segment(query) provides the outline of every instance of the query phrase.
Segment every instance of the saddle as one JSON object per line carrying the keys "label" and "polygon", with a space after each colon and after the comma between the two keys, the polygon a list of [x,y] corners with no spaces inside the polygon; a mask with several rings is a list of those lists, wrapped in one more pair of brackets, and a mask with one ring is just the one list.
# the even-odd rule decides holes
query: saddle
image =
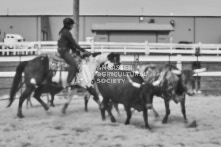
{"label": "saddle", "polygon": [[50,70],[54,70],[55,71],[60,70],[65,71],[69,70],[68,69],[67,70],[68,66],[64,60],[65,59],[62,59],[58,53],[54,53],[56,54],[52,54],[49,59],[49,64]]}
{"label": "saddle", "polygon": [[52,61],[53,60],[56,62],[65,62],[64,59],[63,60],[60,56],[60,54],[56,53],[51,56],[52,57]]}

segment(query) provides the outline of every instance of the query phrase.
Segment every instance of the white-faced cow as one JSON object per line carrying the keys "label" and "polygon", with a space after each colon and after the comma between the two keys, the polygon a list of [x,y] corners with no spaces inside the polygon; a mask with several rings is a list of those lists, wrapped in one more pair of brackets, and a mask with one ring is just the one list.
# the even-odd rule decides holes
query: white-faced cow
{"label": "white-faced cow", "polygon": [[181,104],[181,111],[183,115],[185,122],[187,122],[186,112],[185,105],[185,94],[192,95],[193,95],[195,90],[195,86],[194,77],[193,78],[194,73],[197,73],[205,71],[205,67],[204,69],[190,70],[179,70],[174,66],[167,64],[167,65],[157,68],[155,67],[157,66],[150,65],[146,65],[145,68],[142,68],[141,74],[144,79],[145,83],[148,83],[153,85],[152,89],[146,89],[149,94],[150,97],[145,100],[147,100],[147,104],[152,105],[152,103],[154,95],[161,97],[164,99],[166,110],[166,114],[162,121],[162,123],[167,123],[168,117],[170,113],[169,103],[171,99],[172,100],[176,103],[180,102]]}

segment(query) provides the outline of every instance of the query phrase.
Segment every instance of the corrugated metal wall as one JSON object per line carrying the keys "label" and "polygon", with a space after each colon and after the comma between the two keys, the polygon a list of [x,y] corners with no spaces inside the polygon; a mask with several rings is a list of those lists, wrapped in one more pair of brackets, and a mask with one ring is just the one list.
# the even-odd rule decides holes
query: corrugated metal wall
{"label": "corrugated metal wall", "polygon": [[196,34],[196,42],[209,43],[221,43],[221,18],[215,17],[197,17],[195,23],[196,21],[196,28],[195,30]]}
{"label": "corrugated metal wall", "polygon": [[[80,41],[85,41],[87,37],[91,37],[96,35],[96,32],[91,32],[91,28],[92,24],[107,23],[149,23],[150,19],[154,19],[156,23],[165,24],[169,24],[171,20],[175,21],[174,31],[169,34],[155,33],[152,32],[145,36],[143,33],[132,33],[113,32],[107,35],[107,41],[120,41],[118,40],[127,41],[140,42],[144,40],[143,37],[148,38],[149,42],[170,42],[169,37],[173,37],[173,42],[176,43],[180,41],[186,41],[198,43],[198,42],[207,43],[221,43],[221,28],[220,30],[221,22],[221,17],[174,17],[170,16],[166,17],[155,16],[151,17],[142,16],[144,20],[140,21],[138,16],[80,16]],[[70,16],[50,16],[46,19],[41,19],[41,16],[0,16],[0,42],[4,36],[4,33],[12,33],[21,34],[28,41],[37,41],[40,37],[39,36],[43,27],[47,27],[49,41],[56,41],[58,38],[58,32],[63,26],[62,22],[65,17],[72,17]],[[101,38],[105,36],[105,33],[101,33]],[[47,23],[38,21],[46,21],[47,19]]]}
{"label": "corrugated metal wall", "polygon": [[155,42],[157,41],[156,32],[109,32],[109,40],[107,41],[112,42],[144,42],[148,40],[150,42]]}
{"label": "corrugated metal wall", "polygon": [[[144,21],[140,21],[138,16],[123,17],[113,16],[102,17],[98,16],[85,16],[83,21],[82,21],[84,28],[85,26],[85,31],[83,35],[79,38],[82,40],[86,39],[84,38],[86,37],[95,36],[96,34],[91,32],[91,28],[92,24],[107,23],[127,23],[125,22],[132,23],[147,23],[151,20],[149,19],[154,19],[156,24],[157,23],[164,24],[169,24],[171,20],[175,20],[175,31],[171,32],[169,35],[164,33],[151,32],[150,31],[148,36],[147,34],[147,39],[151,40],[148,42],[170,42],[169,37],[173,36],[173,42],[185,41],[194,42],[194,18],[192,17],[148,17],[142,16]],[[122,41],[129,40],[132,38],[135,40],[134,43],[137,39],[138,42],[145,40],[141,39],[144,34],[141,33],[139,37],[137,38],[134,38],[138,36],[134,34],[129,34],[133,36],[133,37],[130,36],[129,35],[127,36],[119,32],[112,33],[110,34],[114,34],[116,37],[116,33],[121,34],[123,35],[117,37],[121,37]],[[112,35],[109,39],[109,41],[114,40],[115,40]],[[104,36],[100,37],[100,36],[96,38],[104,38],[102,37]],[[155,35],[156,36],[151,36],[151,35]],[[102,33],[102,35],[106,34]]]}
{"label": "corrugated metal wall", "polygon": [[0,27],[1,33],[0,35],[2,39],[4,37],[4,33],[20,34],[21,35],[28,41],[35,41],[37,40],[38,30],[38,17],[20,17],[16,16],[12,17],[11,16],[9,17],[0,17]]}

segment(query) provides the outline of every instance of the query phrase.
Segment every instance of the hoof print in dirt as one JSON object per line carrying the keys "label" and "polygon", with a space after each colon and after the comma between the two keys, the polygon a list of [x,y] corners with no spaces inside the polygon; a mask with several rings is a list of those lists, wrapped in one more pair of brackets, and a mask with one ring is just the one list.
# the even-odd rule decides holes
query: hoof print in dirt
{"label": "hoof print in dirt", "polygon": [[62,126],[57,126],[55,127],[54,128],[54,129],[59,130],[63,130],[65,128]]}
{"label": "hoof print in dirt", "polygon": [[197,121],[195,120],[190,123],[186,125],[188,126],[185,127],[190,128],[196,128],[197,126]]}

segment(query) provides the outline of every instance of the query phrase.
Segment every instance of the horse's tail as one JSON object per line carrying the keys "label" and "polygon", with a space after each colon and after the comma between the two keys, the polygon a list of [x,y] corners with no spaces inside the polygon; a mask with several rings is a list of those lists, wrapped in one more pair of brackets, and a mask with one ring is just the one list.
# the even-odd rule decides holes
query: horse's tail
{"label": "horse's tail", "polygon": [[16,71],[15,77],[14,77],[10,93],[9,103],[7,107],[10,107],[14,100],[15,95],[16,93],[19,89],[20,88],[22,87],[20,86],[19,85],[22,79],[22,74],[28,62],[29,61],[24,61],[22,62],[17,66]]}

